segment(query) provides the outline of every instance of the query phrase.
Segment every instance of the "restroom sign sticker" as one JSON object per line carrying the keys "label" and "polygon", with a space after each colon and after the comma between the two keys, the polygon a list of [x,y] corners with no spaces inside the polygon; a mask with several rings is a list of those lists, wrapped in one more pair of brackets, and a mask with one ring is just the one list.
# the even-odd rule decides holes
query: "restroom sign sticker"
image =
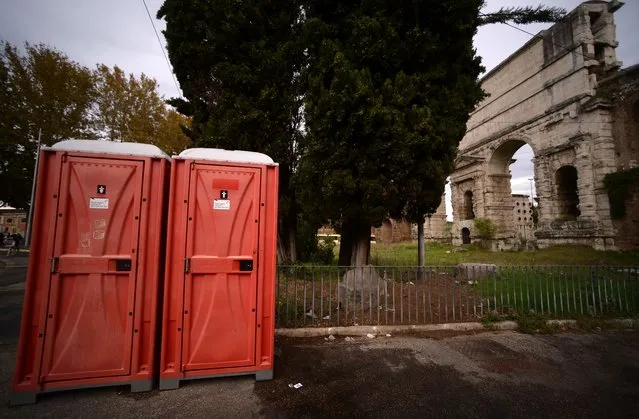
{"label": "restroom sign sticker", "polygon": [[93,198],[93,197],[89,199],[89,208],[92,209],[108,209],[109,207],[109,199],[107,198]]}
{"label": "restroom sign sticker", "polygon": [[213,209],[216,210],[230,210],[230,200],[226,199],[217,199],[219,200],[214,200],[213,205]]}

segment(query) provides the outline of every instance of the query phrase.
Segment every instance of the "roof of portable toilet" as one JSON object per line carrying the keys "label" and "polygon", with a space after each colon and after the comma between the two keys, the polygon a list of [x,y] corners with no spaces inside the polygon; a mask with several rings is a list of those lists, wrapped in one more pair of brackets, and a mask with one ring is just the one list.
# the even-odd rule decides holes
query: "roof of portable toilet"
{"label": "roof of portable toilet", "polygon": [[153,145],[129,142],[120,142],[97,140],[81,140],[74,139],[58,142],[49,148],[57,151],[64,151],[81,152],[103,154],[111,154],[137,156],[170,159],[170,157],[159,148]]}
{"label": "roof of portable toilet", "polygon": [[223,162],[241,163],[267,165],[277,165],[272,158],[265,154],[256,152],[236,150],[230,150],[211,148],[191,148],[181,152],[178,157],[185,159],[218,161]]}

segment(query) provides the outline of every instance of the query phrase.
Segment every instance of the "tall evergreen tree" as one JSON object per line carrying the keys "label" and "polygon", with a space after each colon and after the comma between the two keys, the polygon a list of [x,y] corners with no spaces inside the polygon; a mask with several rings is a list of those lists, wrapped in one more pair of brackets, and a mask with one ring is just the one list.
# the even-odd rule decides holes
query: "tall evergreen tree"
{"label": "tall evergreen tree", "polygon": [[[477,79],[483,69],[471,43],[478,26],[481,0],[413,1],[397,2],[386,0],[332,1],[309,0],[307,11],[306,38],[309,54],[305,110],[309,134],[305,140],[305,152],[300,167],[300,176],[308,187],[303,197],[306,208],[318,211],[341,231],[340,264],[360,265],[368,262],[370,247],[369,237],[371,226],[378,226],[386,216],[401,217],[408,201],[420,190],[419,174],[432,173],[433,187],[439,188],[440,176],[449,170],[470,112],[483,95]],[[415,173],[417,163],[426,170]]]}
{"label": "tall evergreen tree", "polygon": [[503,9],[487,15],[480,12],[482,0],[361,0],[337,1],[307,0],[306,5],[305,45],[308,49],[308,67],[305,73],[306,90],[305,112],[308,134],[304,139],[299,176],[302,201],[307,211],[315,211],[341,231],[340,265],[360,265],[368,262],[370,251],[369,233],[372,226],[378,226],[388,216],[423,222],[424,215],[435,210],[440,202],[446,177],[452,171],[457,147],[464,134],[469,114],[484,95],[478,80],[482,68],[472,44],[477,28],[483,24],[519,19],[523,22],[554,20],[563,12],[554,8],[533,8]]}
{"label": "tall evergreen tree", "polygon": [[279,253],[281,259],[296,260],[295,237],[298,210],[294,191],[291,184],[298,158],[301,117],[301,102],[299,79],[303,57],[298,31],[301,23],[301,2],[297,0],[236,0],[196,1],[165,0],[157,15],[166,20],[165,34],[170,59],[185,96],[185,100],[172,100],[178,110],[193,117],[193,124],[190,134],[196,145],[265,152],[280,164],[280,208]]}

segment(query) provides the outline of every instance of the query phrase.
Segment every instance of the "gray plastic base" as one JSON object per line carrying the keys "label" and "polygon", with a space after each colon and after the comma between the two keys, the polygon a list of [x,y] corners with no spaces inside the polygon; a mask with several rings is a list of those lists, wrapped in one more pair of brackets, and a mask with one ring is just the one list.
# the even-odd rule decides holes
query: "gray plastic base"
{"label": "gray plastic base", "polygon": [[160,378],[159,383],[159,390],[171,390],[178,389],[181,381],[201,379],[221,378],[230,377],[251,375],[255,375],[255,381],[267,381],[273,379],[273,369],[269,370],[263,370],[251,372],[234,373],[224,374],[214,374],[183,378],[165,378],[167,379]]}
{"label": "gray plastic base", "polygon": [[269,381],[273,379],[273,371],[272,369],[270,370],[264,370],[256,372],[255,377],[257,382],[262,381]]}
{"label": "gray plastic base", "polygon": [[10,396],[10,406],[18,406],[32,404],[36,403],[38,394],[41,394],[73,390],[104,387],[113,387],[129,385],[131,392],[144,392],[152,390],[153,384],[153,380],[132,380],[132,381],[92,384],[77,386],[72,386],[61,388],[49,389],[36,392],[12,392]]}

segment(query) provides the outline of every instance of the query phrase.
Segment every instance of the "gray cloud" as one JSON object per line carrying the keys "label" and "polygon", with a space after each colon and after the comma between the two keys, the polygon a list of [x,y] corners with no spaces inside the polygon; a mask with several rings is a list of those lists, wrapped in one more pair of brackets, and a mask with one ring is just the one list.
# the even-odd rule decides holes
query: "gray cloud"
{"label": "gray cloud", "polygon": [[[0,38],[19,45],[26,41],[33,43],[44,43],[62,50],[72,59],[92,69],[99,62],[110,66],[117,65],[126,72],[137,74],[144,73],[158,80],[160,92],[167,97],[178,96],[178,91],[173,81],[170,70],[164,58],[141,0],[111,0],[107,2],[84,0],[63,0],[53,1],[31,0],[3,0],[2,8],[3,12],[0,16]],[[162,3],[162,0],[146,0],[153,17]],[[164,22],[154,19],[158,32],[165,27]]]}

